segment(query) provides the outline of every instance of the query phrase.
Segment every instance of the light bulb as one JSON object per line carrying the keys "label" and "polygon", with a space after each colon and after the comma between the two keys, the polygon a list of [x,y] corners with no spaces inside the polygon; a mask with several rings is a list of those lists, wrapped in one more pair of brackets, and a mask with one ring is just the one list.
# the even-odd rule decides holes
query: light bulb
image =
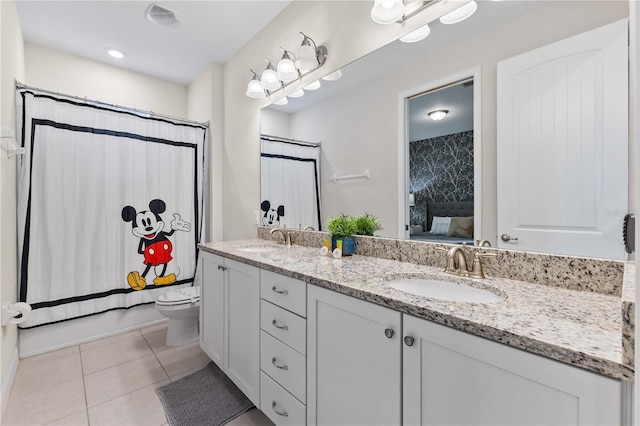
{"label": "light bulb", "polygon": [[276,72],[272,69],[265,69],[262,74],[260,82],[263,88],[269,90],[278,90],[281,86],[281,82],[277,77]]}
{"label": "light bulb", "polygon": [[260,82],[256,76],[249,82],[247,87],[246,96],[257,99],[263,98],[267,97]]}
{"label": "light bulb", "polygon": [[404,6],[402,0],[375,0],[374,6],[371,10],[371,17],[374,22],[381,24],[390,24],[399,20],[404,14]]}

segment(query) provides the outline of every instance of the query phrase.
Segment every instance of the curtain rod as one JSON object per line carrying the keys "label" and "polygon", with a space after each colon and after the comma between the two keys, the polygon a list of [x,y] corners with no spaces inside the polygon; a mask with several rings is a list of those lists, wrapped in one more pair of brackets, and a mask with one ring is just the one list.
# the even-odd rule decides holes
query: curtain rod
{"label": "curtain rod", "polygon": [[137,115],[149,115],[153,117],[161,118],[188,124],[198,125],[207,128],[209,127],[209,123],[202,123],[194,121],[162,114],[156,113],[150,110],[143,110],[125,106],[121,106],[116,104],[112,104],[95,99],[90,99],[86,97],[81,97],[48,90],[26,85],[14,80],[16,89],[22,90],[23,89],[37,91],[46,94],[54,95],[85,102],[91,102],[111,108],[133,113]]}
{"label": "curtain rod", "polygon": [[280,142],[289,143],[293,143],[302,144],[306,146],[316,147],[320,147],[322,143],[318,142],[316,143],[287,138],[274,136],[263,134],[261,134],[261,139],[268,141]]}

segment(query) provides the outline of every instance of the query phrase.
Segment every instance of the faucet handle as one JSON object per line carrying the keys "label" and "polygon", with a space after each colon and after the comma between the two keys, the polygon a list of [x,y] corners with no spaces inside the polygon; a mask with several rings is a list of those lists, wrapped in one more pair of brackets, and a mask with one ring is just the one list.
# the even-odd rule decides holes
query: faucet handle
{"label": "faucet handle", "polygon": [[481,279],[485,277],[482,266],[481,257],[496,257],[498,253],[480,252],[474,252],[474,259],[472,269],[470,272],[469,276],[475,278],[479,278]]}
{"label": "faucet handle", "polygon": [[442,247],[437,246],[433,248],[435,249],[435,250],[447,253],[449,252],[449,249]]}

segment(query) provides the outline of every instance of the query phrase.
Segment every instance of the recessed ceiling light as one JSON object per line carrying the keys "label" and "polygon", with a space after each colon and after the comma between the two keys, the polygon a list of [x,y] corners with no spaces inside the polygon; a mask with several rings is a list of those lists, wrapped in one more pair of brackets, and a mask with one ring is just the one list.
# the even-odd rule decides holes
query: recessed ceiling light
{"label": "recessed ceiling light", "polygon": [[115,58],[120,59],[124,58],[126,55],[126,53],[125,52],[118,49],[112,48],[107,48],[106,50],[109,55]]}

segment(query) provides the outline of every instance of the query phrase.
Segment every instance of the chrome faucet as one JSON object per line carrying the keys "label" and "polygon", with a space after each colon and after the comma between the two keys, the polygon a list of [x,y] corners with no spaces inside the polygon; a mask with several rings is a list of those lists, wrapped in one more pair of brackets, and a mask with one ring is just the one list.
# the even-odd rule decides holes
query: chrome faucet
{"label": "chrome faucet", "polygon": [[282,229],[278,228],[273,228],[270,232],[270,234],[275,234],[273,233],[277,232],[282,235],[284,243],[288,246],[291,246],[291,237],[289,232],[288,230],[287,232],[286,227]]}
{"label": "chrome faucet", "polygon": [[486,246],[487,247],[491,247],[491,245],[490,241],[486,240],[476,240],[476,245],[480,247]]}

